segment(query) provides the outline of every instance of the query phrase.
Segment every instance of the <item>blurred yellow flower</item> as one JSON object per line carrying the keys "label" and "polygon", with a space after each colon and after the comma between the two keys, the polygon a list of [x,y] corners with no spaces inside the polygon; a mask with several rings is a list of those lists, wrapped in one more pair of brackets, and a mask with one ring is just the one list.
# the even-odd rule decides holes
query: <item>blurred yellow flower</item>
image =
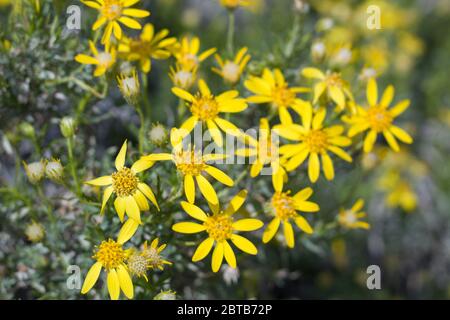
{"label": "blurred yellow flower", "polygon": [[292,219],[299,228],[307,234],[313,234],[313,229],[305,218],[298,214],[297,211],[308,212],[316,212],[320,210],[319,205],[308,200],[313,193],[312,189],[308,187],[301,190],[293,196],[290,195],[291,191],[289,190],[283,193],[283,180],[281,180],[279,184],[273,184],[275,191],[271,201],[271,207],[274,217],[272,221],[268,225],[264,231],[262,241],[265,243],[269,242],[277,232],[281,223],[283,224],[285,241],[289,248],[293,248],[295,244],[294,234],[291,219]]}
{"label": "blurred yellow flower", "polygon": [[246,80],[244,84],[247,89],[256,95],[247,98],[248,102],[260,104],[263,103],[271,103],[273,107],[277,109],[279,114],[280,119],[283,124],[288,124],[292,123],[292,118],[287,108],[291,108],[300,115],[304,108],[306,102],[296,97],[297,93],[308,92],[309,88],[299,87],[289,87],[289,84],[286,82],[281,70],[277,69],[271,71],[267,68],[265,68],[261,77],[251,76]]}
{"label": "blurred yellow flower", "polygon": [[251,5],[253,1],[249,0],[220,0],[220,4],[224,7],[230,10],[234,10],[239,7],[246,7]]}
{"label": "blurred yellow flower", "polygon": [[194,69],[199,67],[200,63],[216,52],[216,48],[212,48],[205,51],[199,54],[200,46],[200,41],[198,37],[194,37],[190,39],[189,37],[185,36],[181,40],[177,45],[173,47],[173,54],[181,68],[184,70],[190,71]]}
{"label": "blurred yellow flower", "polygon": [[241,131],[235,125],[219,116],[219,113],[236,113],[244,111],[247,107],[246,99],[238,98],[239,92],[235,90],[227,91],[217,96],[213,95],[205,81],[201,79],[198,81],[199,91],[195,96],[185,90],[178,87],[172,88],[172,92],[181,99],[187,101],[187,105],[192,115],[181,125],[180,129],[187,131],[187,133],[191,132],[198,122],[206,124],[213,139],[216,144],[221,147],[223,144],[223,138],[219,128],[227,134],[239,136]]}
{"label": "blurred yellow flower", "polygon": [[150,168],[153,164],[152,162],[141,160],[136,161],[130,168],[124,167],[127,148],[127,141],[125,141],[118,154],[115,160],[115,166],[117,171],[110,175],[100,177],[84,183],[95,186],[107,186],[103,194],[103,198],[101,212],[102,213],[109,198],[114,193],[116,196],[114,203],[115,208],[120,219],[123,222],[125,212],[136,224],[141,224],[141,219],[140,214],[141,210],[149,210],[147,198],[159,209],[155,196],[150,187],[145,183],[140,181],[137,174]]}
{"label": "blurred yellow flower", "polygon": [[89,41],[89,46],[92,53],[94,57],[84,54],[79,54],[75,56],[75,60],[82,64],[93,65],[97,66],[94,72],[94,76],[98,77],[102,75],[115,64],[116,60],[116,49],[107,45],[105,46],[105,50],[101,52],[98,51],[95,45],[92,41]]}
{"label": "blurred yellow flower", "polygon": [[185,70],[177,63],[174,69],[171,65],[170,69],[169,76],[174,86],[185,90],[189,90],[195,83],[197,78],[197,67],[194,68],[190,70]]}
{"label": "blurred yellow flower", "polygon": [[333,180],[335,175],[333,163],[328,153],[329,150],[347,162],[352,162],[351,156],[340,147],[346,147],[351,145],[351,139],[342,135],[344,131],[344,127],[340,125],[335,125],[328,127],[324,127],[323,123],[326,117],[326,108],[321,108],[313,117],[312,107],[309,105],[302,118],[302,125],[293,124],[289,125],[278,125],[274,127],[277,133],[284,138],[298,142],[299,143],[283,145],[280,149],[280,153],[284,158],[288,159],[284,166],[289,172],[300,166],[309,156],[308,173],[310,181],[314,183],[318,180],[320,172],[320,165],[319,156],[321,156],[323,170],[327,180]]}
{"label": "blurred yellow flower", "polygon": [[338,108],[342,111],[346,105],[346,99],[353,100],[353,97],[350,90],[348,84],[341,77],[339,73],[329,71],[325,74],[317,68],[304,68],[302,71],[302,75],[307,78],[320,80],[314,85],[314,93],[313,104],[317,103],[320,97],[326,92],[328,97],[337,104]]}
{"label": "blurred yellow flower", "polygon": [[369,131],[364,140],[364,144],[363,148],[366,153],[371,151],[376,140],[378,134],[382,133],[389,145],[397,153],[400,149],[398,144],[396,138],[405,143],[410,144],[414,141],[407,132],[393,124],[394,119],[406,110],[410,104],[410,100],[403,100],[392,108],[388,109],[394,97],[394,87],[391,85],[386,88],[380,101],[378,101],[378,90],[376,80],[372,78],[368,80],[367,89],[367,93],[368,109],[357,105],[357,113],[350,117],[344,116],[343,120],[351,125],[348,134],[349,138],[369,129]]}
{"label": "blurred yellow flower", "polygon": [[215,244],[211,264],[213,272],[217,272],[221,265],[224,257],[230,267],[236,268],[236,257],[234,252],[228,241],[230,241],[239,249],[246,253],[253,255],[257,255],[257,249],[254,244],[247,239],[235,233],[237,231],[253,231],[259,229],[263,226],[263,222],[257,219],[243,219],[235,221],[232,215],[238,211],[245,201],[247,194],[247,190],[242,190],[233,198],[226,209],[220,210],[219,205],[210,204],[210,208],[213,213],[212,215],[207,214],[200,208],[187,202],[181,202],[182,207],[188,215],[202,222],[201,224],[190,222],[181,222],[177,223],[172,226],[173,230],[180,233],[191,234],[206,231],[209,237],[201,242],[193,256],[192,261],[196,262],[205,258],[211,250]]}
{"label": "blurred yellow flower", "polygon": [[139,61],[141,70],[146,73],[151,72],[151,59],[168,59],[171,55],[171,50],[177,41],[175,37],[167,37],[170,30],[164,29],[155,34],[154,26],[149,23],[144,26],[141,35],[137,38],[133,38],[123,37],[118,47],[118,53],[124,55],[128,61]]}
{"label": "blurred yellow flower", "polygon": [[122,37],[122,31],[120,23],[132,29],[141,29],[142,27],[139,22],[129,17],[140,18],[148,17],[151,13],[148,11],[139,9],[129,8],[141,0],[92,0],[94,1],[80,0],[84,4],[99,11],[99,17],[92,27],[94,31],[106,24],[102,39],[102,43],[105,44],[109,43],[112,35],[119,41]]}
{"label": "blurred yellow flower", "polygon": [[217,194],[210,182],[203,175],[208,174],[218,181],[230,187],[234,185],[233,179],[219,169],[208,164],[209,161],[224,159],[227,155],[219,154],[210,154],[204,155],[201,151],[189,146],[186,151],[183,147],[182,140],[183,136],[180,130],[173,128],[171,132],[171,142],[173,149],[172,153],[164,153],[152,154],[142,157],[140,161],[147,161],[151,163],[155,161],[165,161],[170,160],[174,162],[178,170],[184,178],[184,192],[189,203],[194,203],[196,191],[194,177],[202,195],[212,204],[218,204],[218,199]]}
{"label": "blurred yellow flower", "polygon": [[[401,176],[398,169],[393,168],[393,169],[387,171],[382,174],[378,182],[378,188],[386,193],[385,201],[388,207],[395,208],[399,207],[408,212],[414,211],[416,209],[418,201],[418,197],[408,180]],[[408,166],[413,165],[412,163],[408,162],[403,162],[403,166],[407,165]]]}
{"label": "blurred yellow flower", "polygon": [[243,72],[251,57],[247,52],[248,50],[245,46],[238,51],[238,52],[233,60],[223,59],[216,53],[215,58],[221,69],[214,67],[213,66],[212,71],[221,76],[225,81],[225,82],[229,83],[233,85],[237,83],[240,79]]}
{"label": "blurred yellow flower", "polygon": [[27,225],[25,231],[25,236],[26,234],[28,240],[35,243],[41,241],[45,236],[45,230],[42,224],[38,223],[39,222],[32,221],[31,223]]}
{"label": "blurred yellow flower", "polygon": [[338,221],[340,225],[346,228],[351,229],[369,229],[370,227],[369,223],[361,221],[359,220],[367,216],[366,212],[360,212],[364,205],[364,199],[358,199],[352,207],[351,209],[340,209],[338,217]]}
{"label": "blurred yellow flower", "polygon": [[117,300],[119,297],[121,289],[127,298],[132,299],[134,295],[134,290],[131,278],[126,266],[126,261],[128,254],[128,252],[122,248],[123,243],[109,239],[103,242],[95,249],[93,257],[97,262],[92,265],[87,274],[81,290],[81,294],[86,294],[95,284],[97,281],[103,267],[107,274],[107,285],[110,297],[113,300]]}

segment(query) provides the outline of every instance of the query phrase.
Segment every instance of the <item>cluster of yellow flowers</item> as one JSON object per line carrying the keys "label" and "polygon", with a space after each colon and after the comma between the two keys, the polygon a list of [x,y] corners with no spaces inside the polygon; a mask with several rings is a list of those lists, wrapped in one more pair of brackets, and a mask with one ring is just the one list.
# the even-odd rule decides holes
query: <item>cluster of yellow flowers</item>
{"label": "cluster of yellow flowers", "polygon": [[[293,193],[285,188],[290,174],[299,168],[306,167],[311,184],[317,183],[322,170],[327,181],[335,178],[334,160],[335,156],[347,162],[353,162],[349,146],[355,151],[361,148],[367,153],[371,151],[380,134],[394,151],[400,151],[397,140],[410,144],[412,140],[408,133],[394,124],[394,119],[408,108],[409,100],[401,101],[390,108],[394,95],[394,86],[388,86],[379,99],[376,79],[370,78],[367,84],[367,103],[359,104],[354,97],[350,86],[337,72],[308,67],[300,70],[307,86],[292,86],[286,80],[282,70],[265,68],[260,75],[245,75],[246,66],[250,59],[247,48],[239,49],[232,61],[216,55],[218,66],[213,72],[220,75],[232,89],[218,94],[214,93],[203,79],[196,80],[196,76],[202,62],[217,51],[214,47],[200,53],[200,41],[197,37],[167,38],[169,31],[165,29],[156,33],[152,24],[146,24],[139,38],[131,39],[122,34],[121,24],[133,29],[142,29],[141,23],[129,17],[142,18],[151,15],[148,11],[130,8],[140,0],[99,0],[82,2],[99,11],[99,18],[93,26],[93,31],[104,27],[102,42],[105,51],[99,52],[94,42],[88,42],[93,56],[78,54],[75,59],[80,63],[96,65],[94,76],[100,76],[111,69],[118,58],[132,63],[137,61],[143,73],[151,71],[151,59],[166,59],[173,55],[176,61],[169,74],[174,84],[171,92],[183,101],[190,114],[178,128],[172,128],[170,138],[173,153],[155,153],[143,156],[129,167],[125,166],[127,147],[126,140],[115,159],[116,172],[86,182],[91,185],[105,187],[101,209],[102,213],[110,197],[115,194],[114,207],[123,225],[116,241],[110,239],[102,242],[96,249],[93,258],[97,260],[88,273],[81,292],[87,293],[97,280],[103,267],[107,273],[107,285],[112,299],[118,299],[121,290],[129,298],[133,298],[133,285],[130,275],[145,276],[147,270],[170,263],[159,256],[164,246],[157,247],[157,239],[148,249],[146,244],[141,252],[122,248],[142,224],[141,211],[149,210],[149,202],[159,210],[158,202],[152,190],[138,175],[160,161],[172,161],[183,180],[183,188],[187,201],[182,201],[181,206],[186,213],[199,222],[178,222],[171,227],[174,231],[185,234],[206,232],[207,237],[198,246],[192,257],[193,262],[202,260],[212,251],[211,267],[215,273],[219,270],[224,259],[231,268],[236,268],[236,256],[230,243],[245,253],[256,255],[258,250],[252,242],[237,233],[257,230],[265,226],[261,220],[254,218],[237,219],[236,215],[246,200],[247,190],[240,190],[225,207],[221,206],[219,195],[207,177],[211,177],[228,187],[236,185],[233,179],[210,162],[227,158],[229,154],[205,154],[195,146],[184,147],[182,142],[197,125],[207,127],[215,143],[222,148],[224,141],[222,133],[238,137],[246,146],[235,151],[237,156],[255,159],[249,170],[252,178],[258,177],[264,167],[270,167],[274,192],[270,202],[272,220],[266,226],[262,235],[262,242],[267,243],[275,236],[281,223],[287,247],[293,248],[295,243],[292,221],[304,233],[311,234],[315,230],[301,214],[320,211],[319,205],[309,200],[314,191],[310,186]],[[229,121],[229,113],[241,113],[249,108],[249,104],[268,104],[271,108],[269,116],[260,119],[260,135],[257,140]],[[344,227],[369,229],[369,224],[359,220],[365,216],[362,200],[358,200],[350,210],[342,209],[336,220]],[[120,89],[128,100],[139,88],[139,81],[135,73],[131,78],[119,76]],[[248,1],[229,1],[221,0],[222,4],[230,10],[247,5]],[[208,213],[196,204],[197,188],[209,205]],[[251,96],[243,98],[235,87],[241,80]],[[273,143],[272,137],[275,133],[291,143]],[[280,120],[271,129],[270,124],[274,114],[278,114]],[[196,83],[198,90],[194,94],[190,90]]]}

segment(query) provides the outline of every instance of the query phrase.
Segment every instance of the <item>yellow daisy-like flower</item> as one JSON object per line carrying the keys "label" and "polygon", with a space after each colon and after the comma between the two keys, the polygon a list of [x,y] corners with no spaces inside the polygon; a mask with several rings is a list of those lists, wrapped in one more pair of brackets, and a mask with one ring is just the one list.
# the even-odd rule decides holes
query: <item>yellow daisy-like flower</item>
{"label": "yellow daisy-like flower", "polygon": [[346,228],[351,229],[369,229],[370,227],[369,223],[358,220],[365,217],[368,215],[364,212],[359,211],[364,207],[364,199],[358,199],[352,207],[351,209],[341,209],[338,216],[338,221],[340,225]]}
{"label": "yellow daisy-like flower", "polygon": [[220,56],[216,54],[215,58],[221,69],[213,67],[212,71],[219,75],[228,83],[233,85],[237,83],[240,79],[243,72],[251,57],[248,53],[247,55],[248,48],[245,47],[240,49],[236,56],[234,60],[223,60]]}
{"label": "yellow daisy-like flower", "polygon": [[288,124],[292,123],[292,118],[287,108],[291,108],[299,114],[301,114],[304,108],[305,102],[297,97],[297,93],[308,92],[309,88],[297,87],[289,87],[282,73],[279,69],[275,69],[273,72],[265,68],[261,77],[251,76],[244,83],[245,87],[255,95],[247,98],[248,102],[260,104],[263,103],[271,103],[274,108],[278,109],[280,119],[283,124]]}
{"label": "yellow daisy-like flower", "polygon": [[114,202],[115,208],[120,219],[123,223],[125,213],[133,220],[136,225],[141,223],[140,211],[150,210],[147,198],[159,209],[154,193],[148,185],[140,181],[137,174],[150,168],[153,164],[152,162],[141,160],[136,161],[130,168],[124,166],[125,162],[127,147],[127,141],[125,141],[118,154],[115,160],[115,166],[117,171],[110,175],[100,177],[84,183],[95,186],[106,186],[108,187],[104,190],[101,211],[103,211],[107,202],[113,193],[117,196]]}
{"label": "yellow daisy-like flower", "polygon": [[221,147],[223,144],[223,138],[219,128],[226,133],[236,136],[240,136],[240,130],[232,123],[218,116],[220,112],[237,113],[243,111],[248,107],[246,100],[242,98],[238,98],[239,92],[235,90],[227,91],[217,96],[213,95],[205,81],[201,79],[198,81],[199,91],[195,96],[185,90],[178,87],[172,88],[172,92],[181,99],[187,101],[187,105],[192,115],[179,128],[185,130],[190,133],[198,122],[206,124],[213,139],[216,144]]}
{"label": "yellow daisy-like flower", "polygon": [[391,85],[386,88],[380,101],[378,101],[378,92],[376,80],[372,78],[368,80],[367,89],[367,94],[368,108],[357,106],[357,113],[350,117],[344,117],[343,120],[351,125],[348,134],[350,138],[369,129],[369,131],[364,140],[364,144],[363,148],[366,153],[372,150],[377,138],[378,134],[382,133],[387,142],[392,149],[397,152],[400,150],[396,138],[405,143],[410,144],[414,141],[407,132],[393,124],[394,119],[406,110],[410,104],[410,100],[403,100],[390,109],[389,108],[394,96],[394,87]]}
{"label": "yellow daisy-like flower", "polygon": [[122,29],[120,23],[132,29],[141,29],[142,27],[140,23],[132,18],[142,18],[150,16],[150,12],[145,10],[130,8],[141,0],[95,0],[91,1],[81,0],[84,4],[99,11],[99,17],[92,27],[94,31],[106,24],[106,27],[102,39],[102,43],[105,44],[109,43],[112,35],[119,41],[122,37]]}
{"label": "yellow daisy-like flower", "polygon": [[268,225],[263,234],[263,243],[268,243],[274,236],[277,232],[281,223],[283,223],[285,241],[289,248],[293,248],[295,244],[293,228],[291,222],[291,218],[299,228],[307,234],[313,234],[313,229],[305,218],[298,214],[297,211],[308,212],[316,212],[320,210],[319,206],[315,203],[307,200],[313,193],[312,189],[308,187],[298,192],[293,196],[290,195],[290,190],[286,192],[283,192],[283,180],[281,180],[281,184],[273,184],[275,191],[271,201],[271,207],[274,217],[272,221]]}
{"label": "yellow daisy-like flower", "polygon": [[82,64],[92,65],[96,65],[96,68],[94,72],[94,76],[98,77],[102,75],[115,64],[116,60],[116,49],[107,45],[105,46],[105,50],[101,52],[98,51],[95,45],[92,41],[89,41],[89,46],[93,56],[91,56],[84,54],[79,54],[74,57],[76,61]]}
{"label": "yellow daisy-like flower", "polygon": [[189,90],[195,83],[197,78],[197,67],[196,67],[191,70],[185,70],[177,63],[174,69],[171,65],[170,69],[169,76],[174,86],[185,90]]}
{"label": "yellow daisy-like flower", "polygon": [[175,45],[177,41],[175,37],[171,37],[167,38],[170,30],[164,29],[155,34],[154,26],[148,22],[144,27],[142,32],[138,38],[130,38],[124,37],[118,47],[119,54],[123,54],[128,61],[139,61],[141,69],[143,72],[147,73],[151,71],[151,59],[168,59],[171,55],[171,48]]}
{"label": "yellow daisy-like flower", "polygon": [[329,150],[347,162],[352,162],[351,156],[341,148],[351,145],[351,139],[342,135],[344,131],[344,127],[340,125],[336,125],[329,127],[323,127],[323,122],[326,116],[326,108],[321,108],[313,117],[312,107],[309,105],[302,118],[302,125],[293,124],[289,125],[279,125],[275,126],[276,132],[281,136],[289,140],[298,141],[296,144],[288,144],[280,147],[280,152],[287,161],[285,165],[286,170],[291,171],[298,167],[309,157],[308,170],[309,179],[313,183],[317,181],[320,174],[320,163],[319,156],[321,157],[324,174],[327,180],[332,180],[334,177],[334,168],[333,163],[328,153]]}
{"label": "yellow daisy-like flower", "polygon": [[230,10],[234,10],[238,8],[239,7],[246,7],[251,5],[251,0],[220,0],[220,4],[224,7]]}
{"label": "yellow daisy-like flower", "polygon": [[302,70],[302,75],[307,78],[310,78],[319,80],[314,87],[314,94],[313,103],[315,104],[326,91],[328,97],[337,104],[338,109],[343,110],[346,106],[346,98],[353,102],[353,97],[349,89],[347,82],[342,79],[340,74],[335,72],[328,72],[325,74],[317,68],[306,68]]}
{"label": "yellow daisy-like flower", "polygon": [[244,157],[255,157],[255,160],[252,165],[250,170],[250,174],[253,178],[259,175],[264,167],[269,164],[272,170],[272,180],[283,179],[286,175],[286,173],[280,162],[279,151],[278,145],[273,143],[271,131],[268,119],[266,118],[260,119],[259,139],[257,140],[250,136],[246,135],[245,138],[248,143],[248,147],[243,148],[236,150],[236,155]]}
{"label": "yellow daisy-like flower", "polygon": [[93,258],[98,261],[92,265],[87,274],[81,290],[81,294],[86,294],[96,283],[100,275],[102,268],[104,268],[107,274],[107,285],[110,297],[113,300],[118,300],[121,290],[127,298],[132,299],[134,295],[134,290],[131,278],[126,266],[126,262],[129,252],[122,247],[124,243],[110,239],[106,241],[103,241],[94,251]]}
{"label": "yellow daisy-like flower", "polygon": [[178,64],[185,70],[189,71],[195,68],[198,68],[200,63],[216,52],[216,48],[212,48],[205,51],[199,54],[200,46],[200,41],[198,37],[194,37],[190,40],[189,37],[183,37],[181,41],[173,50],[173,54],[176,59]]}
{"label": "yellow daisy-like flower", "polygon": [[263,226],[263,222],[257,219],[243,219],[235,221],[232,215],[242,206],[245,201],[247,194],[247,190],[242,190],[233,198],[228,206],[225,210],[220,210],[219,205],[209,205],[213,215],[206,214],[201,208],[187,202],[181,202],[181,205],[188,215],[202,222],[202,224],[191,222],[183,222],[177,223],[172,226],[173,230],[180,233],[191,234],[206,231],[209,237],[201,242],[197,248],[191,260],[196,262],[205,258],[211,250],[215,243],[211,264],[213,272],[217,272],[221,265],[224,257],[230,267],[236,268],[236,257],[233,250],[228,241],[230,241],[239,249],[246,253],[253,255],[257,255],[257,249],[254,244],[247,239],[235,233],[237,231],[253,231],[259,229]]}
{"label": "yellow daisy-like flower", "polygon": [[171,143],[173,147],[172,153],[166,153],[152,154],[142,157],[140,161],[147,161],[151,163],[155,161],[165,161],[170,160],[174,162],[178,171],[183,177],[184,192],[189,203],[194,203],[196,191],[195,182],[196,181],[202,195],[211,203],[217,205],[218,201],[217,194],[210,182],[203,175],[207,174],[223,184],[230,187],[234,186],[234,181],[229,176],[219,169],[208,164],[207,162],[226,158],[225,154],[210,154],[204,155],[199,151],[194,148],[190,147],[185,151],[182,144],[182,136],[179,129],[173,128],[171,132]]}
{"label": "yellow daisy-like flower", "polygon": [[166,248],[166,244],[163,244],[158,247],[159,239],[157,238],[151,242],[150,246],[147,245],[147,241],[145,241],[143,250],[139,252],[133,252],[129,257],[127,261],[127,265],[128,269],[132,275],[139,277],[144,277],[148,283],[147,271],[155,269],[163,270],[163,265],[172,265],[172,263],[166,260],[161,256],[161,252]]}

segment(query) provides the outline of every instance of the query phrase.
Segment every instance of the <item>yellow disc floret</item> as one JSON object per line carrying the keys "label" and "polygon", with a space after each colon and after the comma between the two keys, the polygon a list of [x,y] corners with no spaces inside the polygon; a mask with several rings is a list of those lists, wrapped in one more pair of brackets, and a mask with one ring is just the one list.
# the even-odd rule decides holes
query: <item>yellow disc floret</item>
{"label": "yellow disc floret", "polygon": [[97,248],[94,254],[93,258],[100,262],[104,268],[108,270],[116,268],[123,263],[126,258],[126,252],[122,249],[122,245],[111,239],[107,241],[103,241]]}
{"label": "yellow disc floret", "polygon": [[215,119],[219,112],[219,106],[216,100],[212,94],[207,96],[197,96],[195,100],[192,103],[190,110],[194,116],[196,116],[202,121],[210,120]]}
{"label": "yellow disc floret", "polygon": [[181,151],[176,154],[174,158],[177,168],[183,175],[189,175],[196,176],[200,175],[202,171],[206,168],[206,164],[204,162],[200,153],[193,150],[191,151]]}
{"label": "yellow disc floret", "polygon": [[389,113],[386,108],[385,108],[381,106],[371,106],[367,111],[367,119],[369,123],[371,128],[377,132],[382,132],[390,127],[392,122],[393,118]]}
{"label": "yellow disc floret", "polygon": [[223,214],[218,214],[220,215],[215,215],[208,217],[204,224],[206,230],[209,235],[209,237],[217,241],[217,242],[221,242],[230,238],[231,238],[232,234],[233,228],[232,229],[233,219],[229,215]]}
{"label": "yellow disc floret", "polygon": [[122,0],[104,0],[104,4],[103,4],[101,12],[104,17],[111,21],[115,20],[121,17],[123,8],[122,5]]}
{"label": "yellow disc floret", "polygon": [[115,193],[120,197],[126,197],[134,194],[138,187],[139,179],[133,171],[127,167],[123,167],[122,169],[112,174],[112,181],[113,179],[112,185]]}
{"label": "yellow disc floret", "polygon": [[295,204],[293,198],[289,196],[289,192],[276,192],[272,198],[272,206],[275,212],[275,215],[280,219],[284,221],[294,217],[297,215],[295,208]]}
{"label": "yellow disc floret", "polygon": [[309,149],[311,153],[322,153],[326,152],[326,150],[329,144],[328,141],[328,136],[323,130],[317,129],[319,130],[312,130],[308,132],[304,140]]}
{"label": "yellow disc floret", "polygon": [[294,101],[296,97],[296,95],[293,91],[288,88],[287,84],[279,86],[278,86],[274,88],[272,92],[273,104],[278,107],[287,107],[291,105]]}

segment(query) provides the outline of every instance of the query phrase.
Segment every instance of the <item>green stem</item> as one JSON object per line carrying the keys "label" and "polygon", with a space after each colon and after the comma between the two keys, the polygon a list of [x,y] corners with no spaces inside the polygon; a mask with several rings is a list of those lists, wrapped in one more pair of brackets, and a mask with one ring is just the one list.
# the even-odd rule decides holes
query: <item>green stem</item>
{"label": "green stem", "polygon": [[70,137],[66,139],[68,152],[70,171],[71,169],[71,173],[75,186],[76,193],[80,198],[81,196],[81,188],[76,171],[76,163],[73,156],[73,139],[74,138]]}
{"label": "green stem", "polygon": [[145,127],[146,127],[145,123],[145,119],[144,114],[142,108],[138,105],[136,105],[135,108],[139,116],[140,122],[139,135],[138,139],[139,145],[139,151],[141,155],[144,153],[145,133]]}
{"label": "green stem", "polygon": [[228,13],[228,21],[227,40],[227,50],[230,57],[233,55],[234,51],[234,39],[235,19],[235,15],[234,10],[230,10]]}
{"label": "green stem", "polygon": [[52,226],[52,228],[55,228],[56,226],[56,219],[53,213],[53,209],[51,204],[47,197],[46,196],[43,191],[42,186],[39,182],[36,186],[37,191],[40,198],[43,202],[45,204],[47,215]]}

